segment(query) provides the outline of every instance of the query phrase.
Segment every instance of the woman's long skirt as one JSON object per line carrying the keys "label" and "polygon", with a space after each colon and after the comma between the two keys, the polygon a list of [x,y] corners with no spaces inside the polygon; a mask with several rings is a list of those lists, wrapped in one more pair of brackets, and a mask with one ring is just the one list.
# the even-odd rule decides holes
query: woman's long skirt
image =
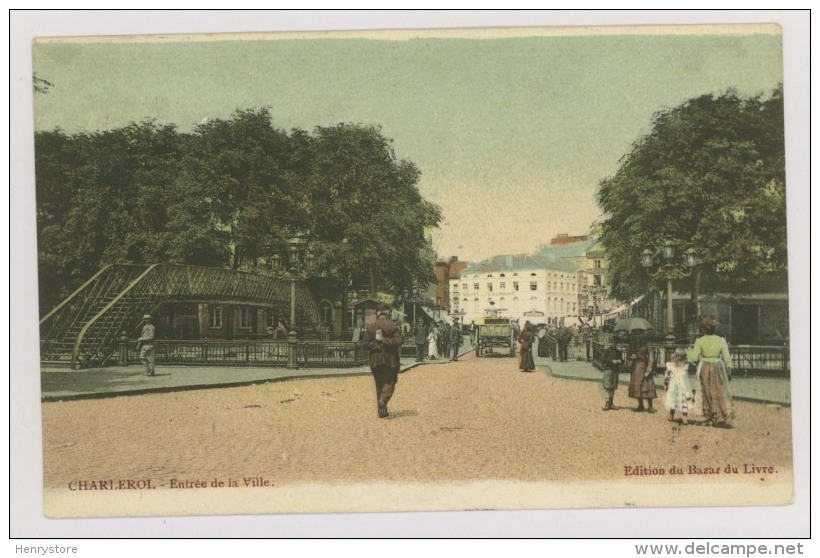
{"label": "woman's long skirt", "polygon": [[701,407],[703,416],[707,419],[722,423],[728,423],[732,421],[734,414],[727,373],[724,364],[720,362],[713,363],[709,362],[702,362],[698,369],[698,377],[699,395],[698,399]]}
{"label": "woman's long skirt", "polygon": [[520,352],[519,367],[520,370],[529,371],[533,371],[535,368],[534,361],[531,348],[527,349],[521,348]]}
{"label": "woman's long skirt", "polygon": [[657,396],[653,377],[645,378],[645,374],[647,370],[647,362],[638,360],[633,362],[630,372],[630,381],[628,391],[628,397],[638,399],[655,399]]}

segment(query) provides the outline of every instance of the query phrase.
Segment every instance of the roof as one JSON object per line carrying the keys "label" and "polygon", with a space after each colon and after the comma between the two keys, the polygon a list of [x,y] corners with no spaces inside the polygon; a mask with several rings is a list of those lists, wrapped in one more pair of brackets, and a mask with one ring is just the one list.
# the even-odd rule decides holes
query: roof
{"label": "roof", "polygon": [[569,272],[576,271],[585,264],[587,250],[595,243],[588,239],[584,241],[565,244],[543,246],[533,254],[518,254],[493,256],[480,262],[469,265],[466,269],[462,270],[461,274],[494,272],[527,269],[546,269]]}

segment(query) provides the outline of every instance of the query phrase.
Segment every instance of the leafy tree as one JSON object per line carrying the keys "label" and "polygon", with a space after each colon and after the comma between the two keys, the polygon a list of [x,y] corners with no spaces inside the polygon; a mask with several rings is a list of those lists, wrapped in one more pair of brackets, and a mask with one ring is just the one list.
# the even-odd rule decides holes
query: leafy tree
{"label": "leafy tree", "polygon": [[295,181],[291,167],[291,145],[287,134],[273,127],[268,109],[236,111],[230,120],[212,119],[197,126],[187,151],[177,188],[182,196],[204,200],[217,220],[215,226],[224,233],[230,266],[234,268],[255,267],[261,258],[270,256],[287,230],[292,230],[305,214],[305,193]]}
{"label": "leafy tree", "polygon": [[382,290],[400,293],[418,283],[427,283],[434,279],[432,262],[427,260],[422,249],[425,244],[425,229],[438,225],[441,215],[438,207],[423,199],[416,187],[421,173],[412,162],[397,159],[388,139],[383,136],[379,127],[348,124],[317,128],[311,141],[310,174],[307,181],[311,202],[310,228],[317,260],[327,273],[339,278],[341,286],[366,285],[370,291]]}
{"label": "leafy tree", "polygon": [[150,121],[110,131],[68,136],[59,130],[35,134],[35,144],[41,310],[50,308],[104,265],[110,263],[142,263],[168,260],[168,255],[178,238],[168,227],[166,193],[176,174],[182,140],[173,126],[158,126]]}
{"label": "leafy tree", "polygon": [[787,266],[786,237],[784,123],[782,88],[778,87],[769,98],[740,98],[735,91],[701,96],[655,115],[651,132],[638,140],[624,157],[616,174],[600,182],[597,200],[605,215],[594,229],[606,249],[609,265],[609,280],[614,298],[627,299],[648,291],[650,279],[640,263],[640,251],[646,247],[661,246],[667,239],[675,243],[679,255],[690,246],[697,250],[701,265],[689,283],[675,282],[675,288],[692,292],[723,290],[739,292],[785,284]]}
{"label": "leafy tree", "polygon": [[288,238],[299,233],[309,239],[319,275],[336,281],[340,295],[354,285],[367,285],[369,289],[402,292],[433,279],[433,265],[423,253],[425,229],[438,225],[441,210],[423,199],[417,189],[420,172],[412,162],[397,160],[390,144],[378,127],[346,124],[316,129],[313,134],[297,129],[288,134],[273,127],[268,109],[237,111],[229,118],[204,121],[190,134],[180,134],[173,125],[161,126],[149,121],[108,131],[67,135],[60,130],[36,133],[35,142],[41,309],[45,313],[107,263],[183,263],[264,271],[274,256],[286,249]]}

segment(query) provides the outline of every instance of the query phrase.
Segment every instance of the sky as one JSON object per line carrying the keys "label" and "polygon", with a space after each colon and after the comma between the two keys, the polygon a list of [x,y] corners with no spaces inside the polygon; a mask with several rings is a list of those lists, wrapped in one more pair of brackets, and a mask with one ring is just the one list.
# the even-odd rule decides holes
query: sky
{"label": "sky", "polygon": [[385,136],[392,139],[397,158],[413,161],[421,171],[419,189],[424,197],[440,206],[444,215],[440,228],[430,232],[437,255],[475,261],[499,254],[532,252],[558,234],[585,235],[601,214],[594,198],[600,180],[613,174],[634,141],[650,130],[653,114],[699,95],[735,89],[744,96],[770,93],[783,78],[781,37],[777,26],[698,28],[636,27],[561,28],[487,33],[472,31],[340,34],[273,36],[263,34],[43,40],[33,46],[33,67],[38,76],[54,84],[48,94],[35,96],[35,130],[91,131],[114,128],[149,118],[188,131],[207,118],[228,118],[236,110],[269,106],[276,128],[310,130],[343,122],[380,125]]}

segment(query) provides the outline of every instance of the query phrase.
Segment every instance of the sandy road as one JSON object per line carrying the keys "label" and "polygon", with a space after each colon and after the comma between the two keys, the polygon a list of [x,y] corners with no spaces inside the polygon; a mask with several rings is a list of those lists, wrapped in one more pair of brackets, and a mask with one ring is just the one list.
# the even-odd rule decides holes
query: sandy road
{"label": "sandy road", "polygon": [[[472,354],[452,364],[416,367],[401,375],[388,419],[377,419],[372,379],[368,376],[284,381],[261,385],[43,404],[45,488],[64,488],[77,479],[153,479],[164,486],[172,479],[273,478],[278,486],[294,483],[358,483],[375,481],[444,482],[503,480],[551,482],[625,479],[627,467],[669,470],[671,466],[704,468],[698,480],[724,482],[726,475],[709,473],[707,468],[731,466],[738,469],[733,478],[763,482],[792,471],[791,410],[776,406],[738,401],[736,429],[730,430],[671,424],[662,410],[654,415],[633,412],[624,385],[616,392],[616,411],[601,412],[601,392],[598,383],[553,378],[546,373],[520,373],[513,359],[477,359]],[[651,475],[635,475],[636,482],[650,479]],[[773,467],[762,475],[761,467]]]}

